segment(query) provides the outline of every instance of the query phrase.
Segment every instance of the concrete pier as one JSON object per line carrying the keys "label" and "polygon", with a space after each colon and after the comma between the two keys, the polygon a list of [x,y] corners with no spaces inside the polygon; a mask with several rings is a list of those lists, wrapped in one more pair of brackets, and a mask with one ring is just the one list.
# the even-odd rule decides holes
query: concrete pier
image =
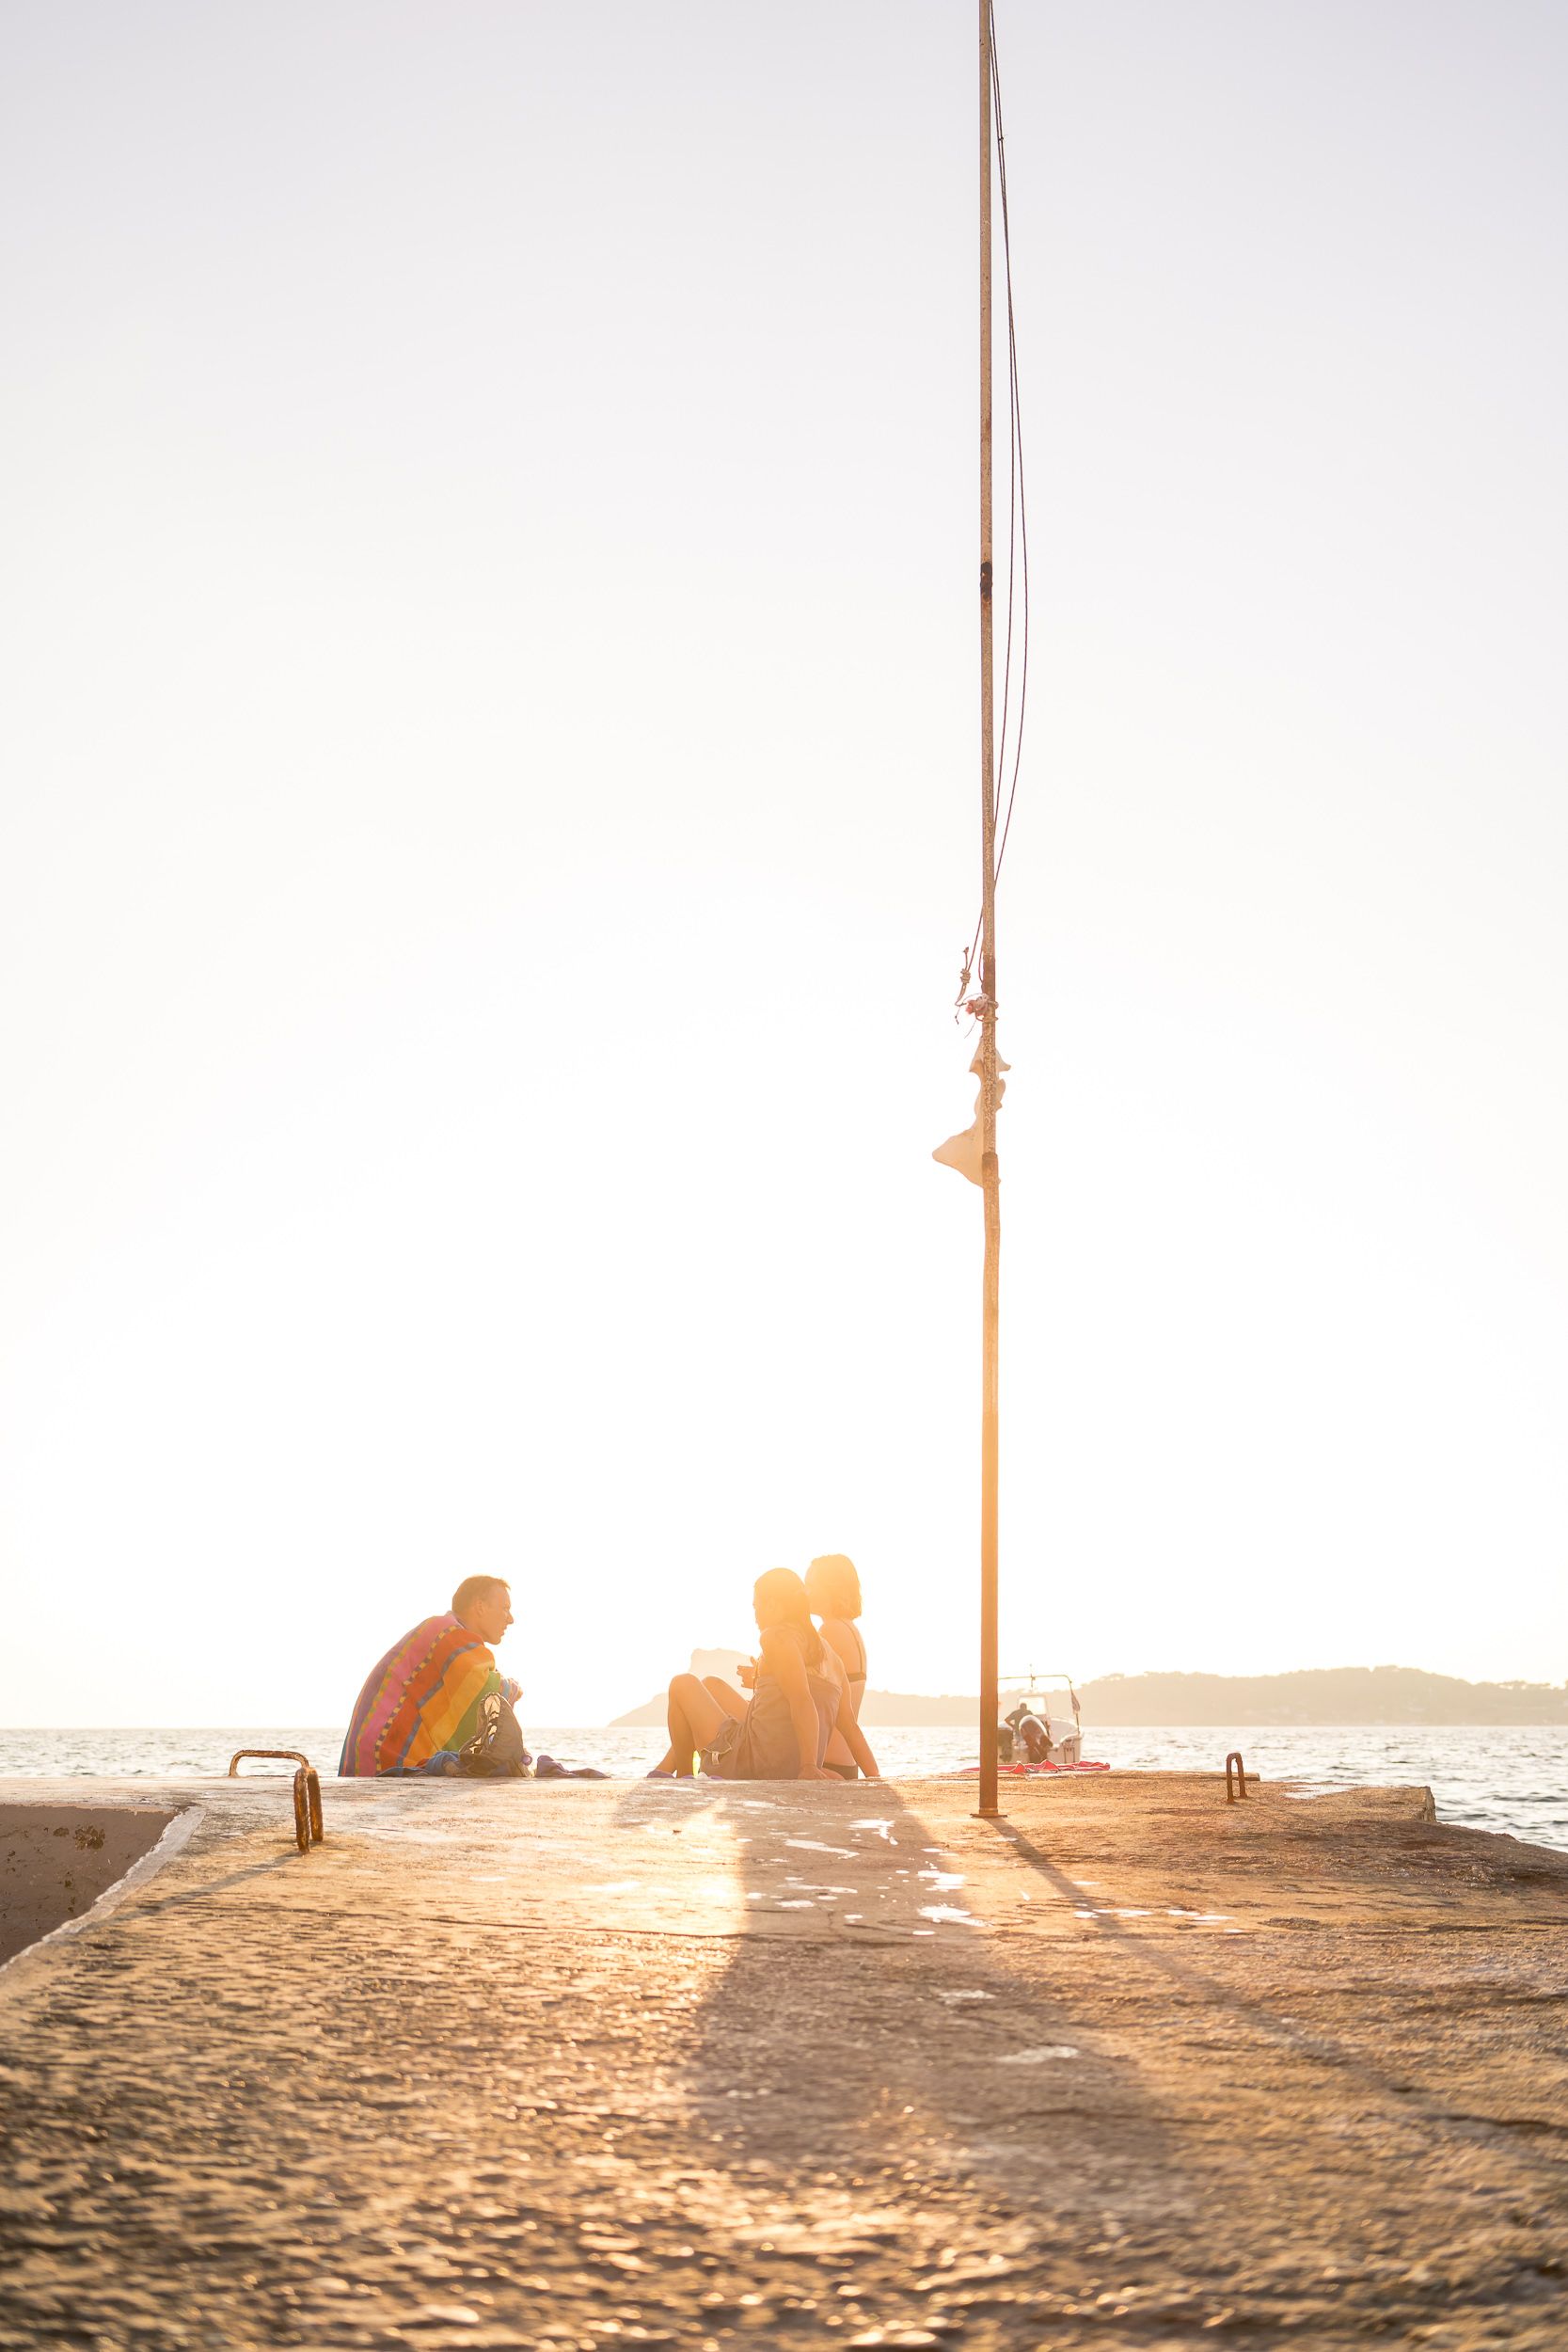
{"label": "concrete pier", "polygon": [[1568,1856],[1434,1823],[1422,1789],[1301,1796],[1266,1785],[1228,1807],[1219,1772],[1013,1784],[1003,1823],[974,1820],[973,1784],[760,1786],[325,1784],[325,1844],[293,1851],[286,1781],[5,1784],[0,1800],[81,1827],[125,1808],[174,1818],[130,1883],[0,1972],[0,2346],[126,2347],[774,2345],[1136,2346],[1564,2346],[1568,2331]]}

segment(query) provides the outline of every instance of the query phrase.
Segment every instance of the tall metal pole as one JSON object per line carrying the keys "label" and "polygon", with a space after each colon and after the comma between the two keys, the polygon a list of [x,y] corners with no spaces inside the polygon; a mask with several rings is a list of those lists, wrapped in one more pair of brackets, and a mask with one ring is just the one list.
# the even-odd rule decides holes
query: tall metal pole
{"label": "tall metal pole", "polygon": [[998,1464],[1000,1200],[996,1135],[998,1072],[996,1033],[995,851],[996,801],[994,764],[992,548],[991,0],[978,0],[980,91],[980,577],[982,894],[980,984],[981,1134],[984,1214],[983,1341],[980,1549],[980,1745],[979,1814],[994,1818],[998,1812]]}

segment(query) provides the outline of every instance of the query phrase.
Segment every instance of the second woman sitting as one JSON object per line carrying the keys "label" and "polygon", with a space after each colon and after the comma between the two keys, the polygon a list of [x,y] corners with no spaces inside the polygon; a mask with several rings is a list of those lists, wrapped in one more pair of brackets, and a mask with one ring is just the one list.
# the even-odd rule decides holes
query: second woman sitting
{"label": "second woman sitting", "polygon": [[[859,1577],[852,1562],[844,1555],[822,1555],[811,1561],[803,1580],[812,1610],[818,1619],[820,1634],[829,1650],[835,1655],[847,1689],[848,1701],[858,1724],[866,1686],[867,1663],[865,1645],[858,1622],[863,1607]],[[823,1761],[831,1772],[847,1780],[855,1777],[856,1764],[842,1735],[835,1730]]]}
{"label": "second woman sitting", "polygon": [[691,1777],[695,1754],[704,1774],[730,1780],[834,1779],[823,1761],[835,1730],[866,1777],[878,1777],[877,1764],[859,1728],[838,1661],[825,1646],[814,1625],[805,1585],[793,1570],[775,1567],[757,1579],[752,1598],[761,1647],[749,1702],[728,1684],[705,1683],[690,1672],[675,1676],[668,1687],[669,1748],[654,1776]]}

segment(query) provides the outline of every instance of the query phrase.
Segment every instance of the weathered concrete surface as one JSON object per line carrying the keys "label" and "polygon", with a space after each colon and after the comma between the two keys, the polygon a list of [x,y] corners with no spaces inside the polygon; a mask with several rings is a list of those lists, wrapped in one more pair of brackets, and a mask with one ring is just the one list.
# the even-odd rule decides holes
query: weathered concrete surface
{"label": "weathered concrete surface", "polygon": [[1568,1857],[1430,1824],[1418,1791],[1361,1792],[1301,1803],[1272,1788],[1227,1810],[1219,1781],[1159,1775],[1013,1787],[1003,1825],[972,1819],[973,1787],[325,1786],[327,1844],[303,1858],[289,1844],[287,1783],[190,1786],[208,1812],[179,1855],[108,1914],[0,1974],[1,2344],[472,2346],[949,2344],[967,2347],[1419,2344],[1552,2347],[1568,2344]]}
{"label": "weathered concrete surface", "polygon": [[82,1915],[152,1847],[174,1817],[168,1807],[90,1807],[36,1804],[0,1804],[0,1964],[68,1921]]}

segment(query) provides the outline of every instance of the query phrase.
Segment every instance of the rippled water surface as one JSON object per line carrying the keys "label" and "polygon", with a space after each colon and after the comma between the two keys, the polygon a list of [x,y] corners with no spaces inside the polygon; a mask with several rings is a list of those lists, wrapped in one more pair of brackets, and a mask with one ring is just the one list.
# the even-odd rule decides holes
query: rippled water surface
{"label": "rippled water surface", "polygon": [[[1258,1727],[1233,1734],[1219,1728],[1123,1728],[1097,1731],[1090,1725],[1086,1752],[1122,1769],[1221,1770],[1226,1748],[1239,1741],[1250,1771],[1315,1787],[1362,1783],[1420,1783],[1432,1788],[1441,1819],[1568,1849],[1568,1727]],[[0,1730],[0,1774],[152,1776],[225,1771],[231,1751],[242,1746],[301,1748],[325,1772],[334,1771],[342,1730],[321,1726],[300,1729]],[[529,1727],[530,1746],[573,1765],[593,1764],[619,1777],[637,1775],[656,1760],[661,1742],[655,1731]],[[877,1728],[870,1737],[888,1777],[911,1777],[959,1771],[975,1757],[974,1735],[966,1730]]]}

